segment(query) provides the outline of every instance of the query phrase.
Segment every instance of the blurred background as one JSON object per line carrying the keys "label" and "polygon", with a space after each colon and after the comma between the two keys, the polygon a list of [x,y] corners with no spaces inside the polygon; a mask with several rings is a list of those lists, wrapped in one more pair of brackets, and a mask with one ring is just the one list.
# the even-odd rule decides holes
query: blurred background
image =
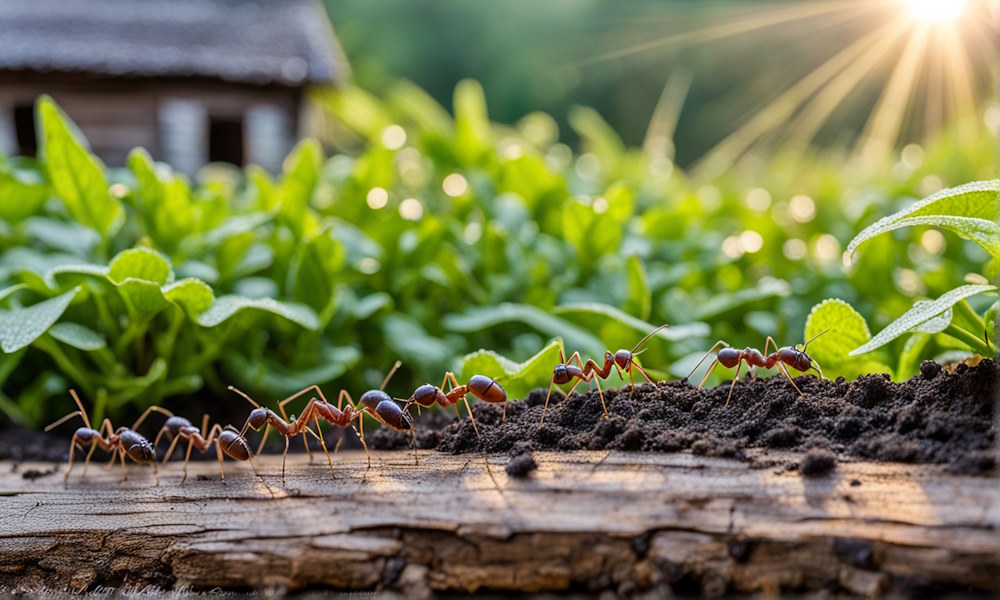
{"label": "blurred background", "polygon": [[[34,426],[69,409],[66,387],[79,387],[101,413],[121,417],[154,402],[238,414],[244,407],[224,392],[230,382],[270,400],[318,382],[332,398],[340,386],[357,395],[378,382],[397,357],[405,362],[390,391],[405,398],[419,384],[465,368],[463,357],[483,347],[499,353],[494,364],[519,392],[548,383],[551,366],[520,376],[517,366],[557,337],[586,356],[631,346],[657,324],[675,325],[652,340],[643,361],[660,377],[681,378],[716,339],[760,347],[768,334],[789,345],[800,342],[810,307],[831,296],[851,302],[875,333],[921,298],[939,296],[970,274],[995,278],[997,268],[979,247],[934,229],[912,228],[869,242],[852,263],[842,255],[848,241],[866,225],[944,187],[997,176],[997,3],[980,0],[703,1],[699,2],[560,0],[552,2],[179,0],[171,3],[130,0],[0,1],[0,302],[0,410],[11,421]],[[827,374],[850,376],[874,370],[909,377],[923,359],[962,353],[946,336],[933,335],[914,346],[906,338]],[[971,307],[982,314],[992,299],[972,298]],[[35,107],[42,93],[53,98],[52,110]]]}

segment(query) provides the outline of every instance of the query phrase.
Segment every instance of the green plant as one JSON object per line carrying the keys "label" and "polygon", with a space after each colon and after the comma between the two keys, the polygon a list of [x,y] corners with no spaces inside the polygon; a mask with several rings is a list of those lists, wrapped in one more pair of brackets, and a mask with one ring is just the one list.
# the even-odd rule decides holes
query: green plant
{"label": "green plant", "polygon": [[[953,289],[932,300],[917,300],[909,310],[871,338],[863,317],[842,301],[826,301],[814,308],[806,327],[807,336],[825,328],[833,329],[834,333],[815,346],[813,351],[825,354],[829,361],[853,372],[878,369],[878,358],[863,360],[855,358],[881,348],[904,334],[914,334],[900,355],[896,375],[905,376],[915,372],[920,355],[934,339],[945,349],[995,356],[999,353],[995,334],[1000,302],[995,302],[980,316],[966,300],[976,295],[995,293],[999,288],[984,277],[974,275],[966,278],[976,280]],[[992,260],[986,270],[995,278],[1000,264],[1000,180],[973,182],[941,191],[905,209],[879,220],[862,231],[848,244],[847,253],[852,256],[861,244],[888,232],[911,226],[932,226],[950,230],[964,239],[974,241],[988,253]]]}

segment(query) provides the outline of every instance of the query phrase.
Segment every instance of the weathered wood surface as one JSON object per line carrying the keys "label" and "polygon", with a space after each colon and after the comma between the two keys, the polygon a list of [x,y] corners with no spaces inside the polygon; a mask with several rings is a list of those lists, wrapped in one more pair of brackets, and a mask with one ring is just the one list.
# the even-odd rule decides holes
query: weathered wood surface
{"label": "weathered wood surface", "polygon": [[149,584],[161,587],[296,588],[316,586],[363,589],[396,589],[417,597],[439,590],[612,590],[620,592],[673,589],[710,595],[739,591],[831,588],[872,596],[917,586],[968,587],[1000,594],[1000,482],[994,478],[947,475],[940,467],[845,463],[827,477],[805,479],[788,467],[797,455],[753,454],[751,464],[684,454],[655,455],[612,452],[536,453],[541,468],[525,481],[506,477],[503,456],[490,458],[495,482],[484,472],[481,456],[422,453],[419,468],[407,452],[375,454],[374,468],[367,470],[363,454],[351,452],[336,456],[336,482],[321,459],[310,466],[302,456],[290,457],[287,484],[280,484],[280,457],[265,456],[258,462],[270,489],[260,484],[246,465],[227,462],[227,486],[221,486],[215,462],[193,463],[187,484],[180,486],[180,465],[162,468],[160,486],[154,486],[151,471],[131,464],[129,481],[122,483],[120,469],[106,471],[95,464],[82,482],[78,466],[65,487],[60,473],[32,480],[21,475],[32,469],[49,470],[50,465],[0,463],[0,584],[6,587],[88,588],[98,585]]}

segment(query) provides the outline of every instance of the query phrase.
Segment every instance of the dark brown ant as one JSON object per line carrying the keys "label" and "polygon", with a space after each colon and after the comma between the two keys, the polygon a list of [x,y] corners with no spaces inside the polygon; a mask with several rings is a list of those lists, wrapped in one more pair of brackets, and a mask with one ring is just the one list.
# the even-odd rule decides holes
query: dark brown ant
{"label": "dark brown ant", "polygon": [[193,447],[197,449],[204,454],[215,443],[222,481],[225,485],[225,478],[222,453],[236,460],[249,462],[255,474],[266,487],[266,484],[253,463],[251,450],[246,441],[233,426],[222,427],[219,423],[208,429],[209,416],[205,413],[200,430],[184,417],[170,415],[154,440],[153,444],[155,448],[162,435],[166,434],[171,443],[162,461],[165,465],[180,440],[188,440],[188,445],[185,457],[181,485],[185,482],[187,475],[187,467]]}
{"label": "dark brown ant", "polygon": [[[634,390],[633,370],[637,369],[649,383],[654,383],[634,358],[646,350],[636,351],[655,334],[669,325],[665,324],[656,328],[639,341],[631,350],[620,349],[613,354],[607,350],[605,354],[605,363],[601,368],[595,360],[589,359],[584,365],[578,351],[570,356],[569,360],[565,360],[561,347],[559,351],[561,361],[554,369],[542,414],[540,425],[543,424],[553,386],[565,384],[577,379],[567,394],[571,395],[580,382],[589,383],[592,379],[597,386],[605,418],[609,416],[599,381],[599,379],[607,379],[610,374],[612,367],[616,368],[620,377],[624,378],[623,372],[628,372],[630,380],[630,398]],[[579,366],[572,365],[574,359]]]}
{"label": "dark brown ant", "polygon": [[[244,426],[239,432],[239,436],[243,437],[250,428],[258,431],[263,427],[267,426],[261,442],[262,448],[270,427],[275,429],[285,438],[285,446],[282,461],[282,483],[285,483],[285,467],[290,438],[301,434],[306,441],[305,433],[309,433],[319,440],[322,448],[327,458],[331,475],[335,479],[332,460],[322,437],[308,426],[310,420],[314,420],[318,428],[318,416],[304,414],[302,418],[297,419],[293,416],[290,420],[284,412],[284,409],[279,407],[282,412],[282,416],[278,416],[274,411],[259,404],[248,395],[233,386],[228,386],[229,390],[235,392],[256,407],[251,412]],[[306,445],[308,451],[308,441]]]}
{"label": "dark brown ant", "polygon": [[[416,404],[421,407],[428,408],[436,404],[443,407],[454,406],[459,419],[462,419],[458,407],[458,401],[464,402],[478,440],[482,446],[482,439],[466,395],[471,394],[484,401],[491,403],[504,403],[504,412],[506,412],[507,394],[500,384],[492,378],[482,375],[473,375],[466,385],[460,385],[454,373],[449,371],[445,374],[441,387],[436,387],[431,384],[424,384],[417,388],[403,407],[406,411],[410,404]],[[484,461],[487,472],[496,486],[496,481],[493,477],[486,454],[485,447],[483,447]],[[444,386],[450,383],[452,387],[448,392],[444,392]]]}
{"label": "dark brown ant", "polygon": [[152,464],[157,486],[159,482],[155,461],[155,450],[148,440],[134,430],[154,411],[169,412],[157,406],[150,406],[135,422],[131,428],[123,427],[114,430],[110,420],[105,417],[99,429],[93,429],[81,401],[75,391],[71,389],[69,393],[80,410],[72,412],[46,427],[44,431],[49,431],[76,416],[81,416],[86,426],[77,429],[71,441],[69,457],[69,465],[63,480],[67,480],[73,466],[75,447],[82,449],[89,444],[90,449],[86,457],[83,475],[85,477],[88,464],[94,452],[98,447],[112,453],[110,464],[120,457],[124,476],[123,481],[127,480],[127,472],[125,464],[125,456],[140,464]]}
{"label": "dark brown ant", "polygon": [[279,407],[284,415],[284,405],[310,391],[315,391],[321,400],[311,398],[299,419],[307,422],[312,418],[318,417],[338,427],[348,427],[356,417],[359,421],[360,430],[354,430],[366,452],[369,469],[371,465],[370,453],[364,437],[362,414],[367,413],[384,425],[398,431],[413,431],[412,421],[408,412],[404,412],[394,400],[383,391],[393,375],[402,364],[398,360],[384,379],[379,389],[369,391],[362,395],[357,406],[346,389],[339,392],[336,407],[326,399],[321,389],[316,385],[310,386],[279,402]]}
{"label": "dark brown ant", "polygon": [[[807,341],[800,347],[779,347],[770,335],[766,338],[764,353],[749,347],[742,350],[733,348],[721,340],[703,357],[685,379],[686,381],[711,354],[717,355],[697,389],[702,388],[717,364],[730,368],[737,367],[724,408],[728,407],[735,384],[738,379],[740,370],[744,362],[752,369],[756,367],[771,368],[776,366],[797,392],[803,394],[791,377],[787,369],[791,367],[802,372],[815,369],[822,380],[823,376],[821,368],[817,362],[806,354],[805,350],[809,343],[830,330],[825,330]],[[766,354],[771,344],[775,345],[776,351],[770,354]]]}

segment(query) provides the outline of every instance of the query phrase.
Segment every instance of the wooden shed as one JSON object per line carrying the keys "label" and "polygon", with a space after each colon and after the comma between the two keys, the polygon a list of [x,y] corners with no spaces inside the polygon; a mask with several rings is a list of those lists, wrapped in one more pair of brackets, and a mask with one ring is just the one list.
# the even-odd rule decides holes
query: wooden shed
{"label": "wooden shed", "polygon": [[34,155],[36,147],[33,106],[38,94],[49,93],[77,123],[95,151],[109,166],[122,165],[130,149],[140,145],[178,170],[192,175],[207,162],[254,163],[273,171],[279,169],[283,158],[299,136],[305,87],[338,83],[349,70],[334,36],[327,14],[317,0],[4,0],[0,2],[0,154]]}

